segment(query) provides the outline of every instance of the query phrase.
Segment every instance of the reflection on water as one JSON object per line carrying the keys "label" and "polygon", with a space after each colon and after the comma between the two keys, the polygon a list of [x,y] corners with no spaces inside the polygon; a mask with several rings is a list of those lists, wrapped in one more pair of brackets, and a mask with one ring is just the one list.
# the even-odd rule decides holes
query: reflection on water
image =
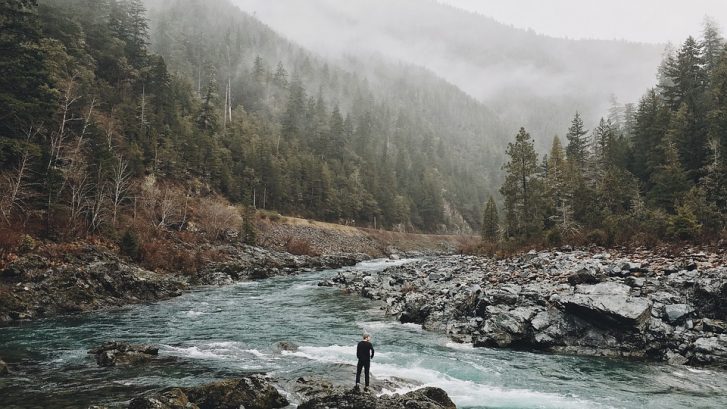
{"label": "reflection on water", "polygon": [[[0,355],[16,369],[11,377],[0,380],[0,394],[4,408],[76,408],[98,403],[122,405],[128,398],[145,391],[171,386],[193,385],[221,378],[262,371],[287,377],[312,374],[353,377],[354,346],[363,331],[372,333],[377,352],[371,370],[378,379],[401,378],[444,388],[461,408],[727,408],[727,372],[569,356],[548,355],[477,348],[452,343],[442,336],[424,331],[414,324],[401,325],[387,318],[370,301],[347,295],[336,289],[316,287],[317,282],[332,271],[301,276],[274,279],[219,288],[204,288],[170,301],[126,309],[30,323],[17,327],[0,329]],[[136,368],[97,368],[87,350],[110,339],[159,344],[161,360]],[[302,346],[297,352],[277,352],[273,344],[286,340]],[[364,262],[358,268],[377,271],[391,262]]]}

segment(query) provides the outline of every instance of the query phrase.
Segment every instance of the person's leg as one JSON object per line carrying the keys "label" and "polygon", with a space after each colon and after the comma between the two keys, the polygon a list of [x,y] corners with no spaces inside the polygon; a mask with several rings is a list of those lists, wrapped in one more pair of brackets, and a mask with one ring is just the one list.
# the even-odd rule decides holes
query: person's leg
{"label": "person's leg", "polygon": [[357,365],[356,380],[356,385],[359,385],[360,381],[360,377],[363,366],[364,366],[360,359]]}
{"label": "person's leg", "polygon": [[365,386],[367,387],[369,386],[369,382],[370,374],[369,376],[370,370],[370,361],[369,361],[364,364],[365,372]]}

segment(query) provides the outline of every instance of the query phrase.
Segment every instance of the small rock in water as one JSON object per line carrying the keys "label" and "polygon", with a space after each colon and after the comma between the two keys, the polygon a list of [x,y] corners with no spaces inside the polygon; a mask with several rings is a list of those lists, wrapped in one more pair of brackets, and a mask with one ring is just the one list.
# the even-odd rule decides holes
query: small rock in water
{"label": "small rock in water", "polygon": [[287,351],[288,352],[294,352],[298,350],[299,346],[295,343],[287,341],[280,341],[275,344],[273,349],[277,352]]}
{"label": "small rock in water", "polygon": [[0,376],[4,376],[9,374],[9,370],[6,363],[1,359],[0,360]]}
{"label": "small rock in water", "polygon": [[98,366],[105,367],[109,367],[119,365],[132,365],[147,362],[155,358],[158,354],[158,348],[147,345],[136,345],[125,342],[110,341],[103,344],[99,347],[88,351],[89,354],[94,354]]}

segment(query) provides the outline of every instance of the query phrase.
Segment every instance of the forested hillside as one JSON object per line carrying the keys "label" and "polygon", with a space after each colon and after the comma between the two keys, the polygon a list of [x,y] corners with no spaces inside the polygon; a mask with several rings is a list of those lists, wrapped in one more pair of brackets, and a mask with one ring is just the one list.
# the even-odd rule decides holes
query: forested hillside
{"label": "forested hillside", "polygon": [[[562,124],[570,120],[575,110],[579,110],[587,124],[594,123],[610,105],[612,93],[620,102],[635,102],[645,90],[655,84],[656,68],[664,53],[664,45],[644,44],[622,41],[555,38],[500,23],[489,17],[452,7],[435,0],[350,0],[342,1],[320,0],[233,0],[245,10],[256,15],[264,22],[307,47],[335,58],[347,55],[365,56],[378,55],[393,61],[403,61],[428,68],[479,100],[499,115],[509,132],[523,126],[537,135],[551,136],[562,133]],[[549,141],[538,138],[535,145],[541,153],[548,148]],[[487,10],[487,2],[480,2],[480,9]]]}
{"label": "forested hillside", "polygon": [[481,202],[496,186],[503,136],[495,117],[479,103],[425,70],[377,61],[349,61],[344,68],[332,65],[276,35],[273,31],[223,0],[150,1],[153,12],[148,14],[141,0],[13,0],[2,4],[2,46],[4,51],[2,85],[2,153],[3,195],[1,205],[3,222],[55,237],[72,237],[81,233],[114,232],[130,217],[135,223],[148,222],[156,229],[184,228],[191,217],[190,201],[207,200],[200,216],[233,220],[216,214],[225,212],[223,203],[215,207],[217,193],[236,204],[350,224],[424,231],[466,230],[479,223]]}
{"label": "forested hillside", "polygon": [[540,160],[530,135],[523,127],[507,149],[506,180],[500,191],[505,199],[501,229],[498,233],[497,207],[493,201],[488,203],[484,218],[483,238],[492,241],[501,233],[504,239],[529,242],[544,237],[549,244],[584,241],[605,245],[632,242],[654,243],[660,240],[724,239],[727,210],[727,116],[727,52],[724,39],[715,25],[708,21],[700,39],[690,37],[676,50],[667,56],[659,68],[659,85],[644,95],[638,104],[616,107],[590,132],[577,113],[563,139],[554,138],[550,152]]}
{"label": "forested hillside", "polygon": [[[504,137],[496,118],[488,109],[453,86],[420,68],[377,60],[349,59],[339,65],[331,64],[282,38],[269,28],[225,1],[152,2],[152,43],[154,50],[164,57],[171,69],[186,78],[193,78],[201,95],[214,75],[217,105],[228,112],[239,109],[265,123],[266,130],[248,129],[259,136],[258,144],[251,144],[238,128],[246,119],[233,113],[229,125],[222,116],[223,133],[239,136],[229,142],[244,150],[230,158],[245,157],[235,175],[235,187],[219,186],[235,200],[250,200],[251,191],[261,195],[257,204],[282,211],[334,221],[349,220],[368,225],[396,226],[430,231],[477,226],[479,210],[485,194],[497,185]],[[254,173],[255,186],[238,182],[246,171]]]}

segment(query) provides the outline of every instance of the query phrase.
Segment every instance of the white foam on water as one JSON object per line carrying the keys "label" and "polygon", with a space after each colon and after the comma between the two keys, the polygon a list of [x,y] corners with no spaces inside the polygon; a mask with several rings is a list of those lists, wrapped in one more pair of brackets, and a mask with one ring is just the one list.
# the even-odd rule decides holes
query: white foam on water
{"label": "white foam on water", "polygon": [[402,324],[396,321],[371,321],[367,322],[357,322],[356,325],[360,328],[369,332],[373,332],[382,330],[393,329],[402,329],[415,332],[423,332],[423,328],[420,324],[408,323]]}
{"label": "white foam on water", "polygon": [[417,332],[422,332],[424,331],[422,325],[420,324],[410,323],[401,324],[401,326],[408,329],[413,330]]}
{"label": "white foam on water", "polygon": [[247,361],[252,357],[268,361],[276,360],[277,358],[255,349],[246,348],[242,343],[231,341],[223,341],[221,342],[213,342],[205,343],[188,347],[178,347],[163,345],[164,350],[173,355],[197,359],[224,360],[237,360],[243,362]]}
{"label": "white foam on water", "polygon": [[446,347],[457,350],[468,351],[474,350],[474,345],[471,343],[463,343],[451,342],[447,342],[445,345]]}
{"label": "white foam on water", "polygon": [[[323,347],[303,346],[299,347],[297,351],[283,351],[282,354],[296,356],[320,362],[336,364],[356,364],[356,350],[355,346],[349,346],[331,345],[333,346]],[[375,357],[382,358],[393,357],[392,353],[383,352],[379,353],[375,353]]]}
{"label": "white foam on water", "polygon": [[[514,408],[572,409],[591,408],[604,408],[608,407],[573,396],[569,396],[552,393],[534,391],[526,389],[510,389],[482,384],[471,381],[458,379],[433,369],[420,366],[421,360],[402,359],[408,366],[403,366],[387,363],[375,362],[372,368],[372,373],[379,379],[406,379],[415,382],[411,386],[389,391],[385,393],[405,393],[421,387],[428,386],[438,387],[444,389],[458,406],[472,407],[483,406],[502,406]],[[301,346],[297,352],[283,352],[287,354],[321,362],[336,364],[355,364],[355,350],[350,346],[333,345],[325,347]]]}
{"label": "white foam on water", "polygon": [[184,313],[185,316],[192,318],[196,318],[205,314],[204,312],[197,311],[193,310],[189,310]]}

